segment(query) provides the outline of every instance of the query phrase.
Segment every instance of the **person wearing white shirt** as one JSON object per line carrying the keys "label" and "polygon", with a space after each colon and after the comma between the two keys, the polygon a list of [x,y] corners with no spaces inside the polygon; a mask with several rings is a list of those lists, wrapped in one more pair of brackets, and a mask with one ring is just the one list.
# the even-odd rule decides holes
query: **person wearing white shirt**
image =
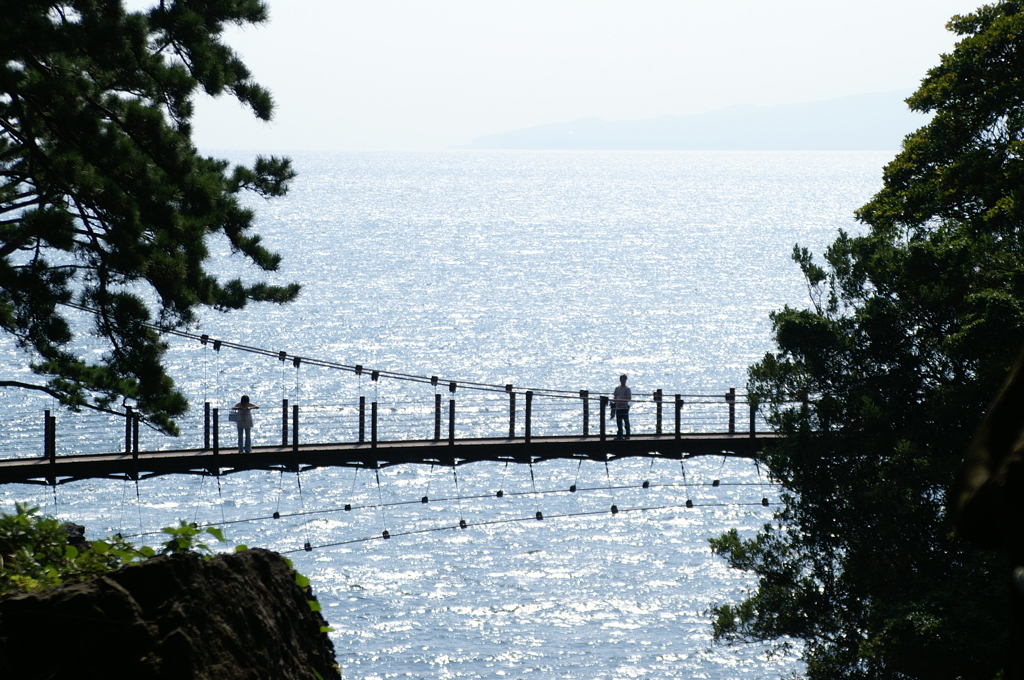
{"label": "person wearing white shirt", "polygon": [[256,405],[251,403],[248,395],[243,395],[239,403],[232,407],[235,422],[236,422],[238,433],[238,453],[251,453],[251,430],[253,425],[252,410],[260,408]]}

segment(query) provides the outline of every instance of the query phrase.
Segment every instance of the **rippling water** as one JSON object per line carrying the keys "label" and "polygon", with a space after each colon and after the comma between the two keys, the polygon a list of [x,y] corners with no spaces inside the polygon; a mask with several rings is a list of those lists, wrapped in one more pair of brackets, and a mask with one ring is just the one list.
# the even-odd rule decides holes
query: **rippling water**
{"label": "rippling water", "polygon": [[[299,178],[287,200],[254,204],[267,245],[286,254],[278,280],[304,283],[301,300],[286,307],[257,306],[228,316],[208,314],[197,332],[274,351],[458,380],[575,390],[609,391],[624,371],[635,393],[719,393],[744,385],[746,367],[769,350],[770,310],[806,303],[806,287],[788,256],[796,241],[819,252],[840,229],[858,230],[851,213],[880,187],[881,168],[892,154],[880,152],[454,152],[450,153],[296,155]],[[89,535],[146,533],[179,520],[226,523],[229,541],[287,551],[320,594],[346,678],[702,678],[771,677],[800,671],[793,658],[769,658],[761,646],[721,647],[710,643],[710,606],[737,598],[754,583],[709,554],[707,539],[733,526],[748,536],[771,517],[759,499],[778,495],[750,463],[707,458],[689,462],[633,460],[608,465],[555,461],[529,467],[478,463],[457,470],[408,466],[373,471],[318,470],[301,474],[245,473],[215,480],[177,476],[132,483],[93,480],[49,488],[15,485],[0,488],[4,508],[25,499],[88,526]],[[338,413],[336,427],[352,429],[352,407],[360,394],[394,407],[433,403],[431,386],[355,379],[350,373],[289,364],[172,339],[169,363],[191,402],[229,406],[244,392],[268,408],[286,398],[311,412]],[[43,399],[6,391],[0,411],[8,424],[2,455],[38,455]],[[124,434],[117,425],[59,414],[61,451],[116,448]],[[143,447],[195,446],[201,435],[196,414],[182,420],[184,442],[143,433]],[[256,444],[277,442],[275,409],[257,420]],[[218,252],[217,270],[226,276],[255,274]],[[551,415],[548,430],[576,427],[576,412]],[[2,345],[6,375],[16,375],[19,355],[9,344]],[[634,428],[652,430],[650,413],[638,408]],[[414,427],[394,416],[393,430]],[[465,434],[483,434],[478,419]]]}

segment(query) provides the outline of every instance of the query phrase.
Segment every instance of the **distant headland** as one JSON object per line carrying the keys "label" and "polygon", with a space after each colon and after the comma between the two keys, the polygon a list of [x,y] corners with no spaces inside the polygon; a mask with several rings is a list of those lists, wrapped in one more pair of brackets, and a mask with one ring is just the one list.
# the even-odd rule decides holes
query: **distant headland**
{"label": "distant headland", "polygon": [[478,137],[468,144],[449,147],[455,149],[585,150],[898,150],[903,137],[926,123],[929,116],[910,111],[904,101],[914,90],[905,89],[879,93],[863,94],[816,102],[773,106],[740,105],[705,113],[688,115],[667,115],[645,120],[606,121],[596,117],[581,118],[571,122],[548,124]]}

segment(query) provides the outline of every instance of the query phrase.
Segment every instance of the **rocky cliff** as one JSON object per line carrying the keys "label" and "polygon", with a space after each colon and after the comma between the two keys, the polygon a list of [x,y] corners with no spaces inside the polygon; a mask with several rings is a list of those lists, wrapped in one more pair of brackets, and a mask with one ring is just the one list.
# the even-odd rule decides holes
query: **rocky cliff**
{"label": "rocky cliff", "polygon": [[65,678],[164,678],[178,680],[295,679],[340,678],[332,645],[322,630],[327,624],[318,612],[311,611],[309,593],[295,584],[295,574],[280,555],[264,550],[254,549],[204,560],[192,555],[163,555],[86,582],[52,588],[36,594],[13,596],[0,602],[0,678],[59,680]]}

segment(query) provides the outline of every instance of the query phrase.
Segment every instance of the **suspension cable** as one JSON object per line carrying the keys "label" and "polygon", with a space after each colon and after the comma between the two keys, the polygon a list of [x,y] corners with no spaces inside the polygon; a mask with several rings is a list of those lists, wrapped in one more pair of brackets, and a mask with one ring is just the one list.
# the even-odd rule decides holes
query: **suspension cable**
{"label": "suspension cable", "polygon": [[[371,370],[360,365],[351,365],[324,359],[294,355],[283,350],[276,351],[220,339],[215,340],[206,334],[200,334],[150,323],[142,323],[144,327],[162,333],[201,342],[204,346],[209,342],[214,342],[214,349],[227,348],[273,358],[283,361],[290,357],[297,368],[299,362],[334,370],[341,370],[358,374]],[[438,376],[424,376],[383,369],[372,369],[380,377],[418,383],[437,385],[439,380]],[[543,394],[549,398],[580,399],[579,391],[553,388],[521,387],[512,386],[511,391],[524,394],[528,391],[538,394]],[[447,379],[442,382],[455,383],[461,388],[483,391],[507,393],[510,386],[459,379]],[[701,394],[681,394],[688,404],[707,403],[721,403],[717,401],[694,401],[695,399],[710,398],[721,399],[723,395]],[[66,306],[89,313],[98,314],[94,309],[73,303],[62,303]],[[590,391],[588,398],[593,399],[612,394],[611,392]],[[648,399],[639,398],[633,401],[648,401]],[[738,402],[742,395],[736,395]]]}

